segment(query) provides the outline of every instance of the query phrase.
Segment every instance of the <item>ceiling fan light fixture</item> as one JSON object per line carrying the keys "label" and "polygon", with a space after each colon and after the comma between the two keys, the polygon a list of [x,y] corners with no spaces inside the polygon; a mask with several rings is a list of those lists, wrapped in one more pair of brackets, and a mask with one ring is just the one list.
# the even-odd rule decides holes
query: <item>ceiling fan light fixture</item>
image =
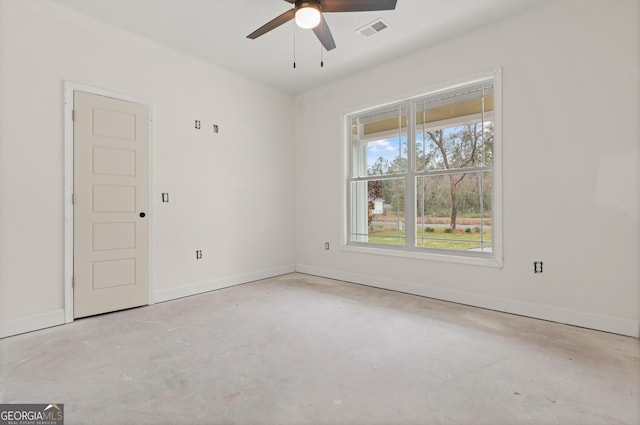
{"label": "ceiling fan light fixture", "polygon": [[302,28],[307,29],[313,28],[317,26],[320,22],[321,18],[320,11],[317,5],[311,2],[302,2],[295,12],[295,20],[297,25]]}

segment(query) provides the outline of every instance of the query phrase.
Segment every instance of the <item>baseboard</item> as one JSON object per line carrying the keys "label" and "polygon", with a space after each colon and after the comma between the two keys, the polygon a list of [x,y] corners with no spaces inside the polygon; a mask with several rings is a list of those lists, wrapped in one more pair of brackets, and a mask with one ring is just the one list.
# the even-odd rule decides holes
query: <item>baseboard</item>
{"label": "baseboard", "polygon": [[157,303],[199,294],[228,287],[277,276],[295,272],[295,265],[288,265],[275,268],[267,269],[254,272],[224,277],[212,280],[203,281],[174,288],[158,290],[155,292],[153,302]]}
{"label": "baseboard", "polygon": [[[602,331],[640,338],[640,320],[616,317],[563,309],[557,307],[471,293],[409,282],[388,279],[367,275],[305,265],[289,265],[280,267],[200,282],[175,288],[156,291],[153,302],[162,302],[211,291],[250,282],[295,272],[325,277],[375,287],[499,311]],[[50,327],[65,324],[64,309],[58,309],[48,312],[0,322],[0,338],[7,337]]]}
{"label": "baseboard", "polygon": [[375,287],[437,299],[524,316],[602,331],[640,338],[640,320],[609,316],[565,309],[558,307],[472,293],[410,282],[388,279],[379,277],[299,264],[295,267],[297,272],[340,280]]}
{"label": "baseboard", "polygon": [[32,315],[5,321],[0,321],[0,338],[3,338],[33,331],[64,324],[65,320],[64,309],[58,309],[52,311],[40,314]]}

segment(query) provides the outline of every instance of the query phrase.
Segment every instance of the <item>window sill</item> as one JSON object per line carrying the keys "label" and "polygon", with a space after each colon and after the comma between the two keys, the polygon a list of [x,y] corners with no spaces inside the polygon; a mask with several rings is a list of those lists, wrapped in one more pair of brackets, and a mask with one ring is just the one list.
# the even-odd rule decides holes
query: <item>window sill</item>
{"label": "window sill", "polygon": [[485,256],[469,255],[443,254],[431,252],[417,251],[412,251],[401,249],[378,248],[378,247],[355,245],[343,245],[342,251],[364,254],[368,254],[404,258],[431,261],[454,263],[471,265],[498,268],[502,268],[503,264],[501,258],[497,258]]}

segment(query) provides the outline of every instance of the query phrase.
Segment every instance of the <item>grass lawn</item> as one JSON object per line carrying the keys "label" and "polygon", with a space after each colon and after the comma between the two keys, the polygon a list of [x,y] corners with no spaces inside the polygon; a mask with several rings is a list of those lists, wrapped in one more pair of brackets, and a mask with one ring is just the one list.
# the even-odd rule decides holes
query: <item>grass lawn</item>
{"label": "grass lawn", "polygon": [[[465,229],[457,229],[450,233],[446,233],[444,228],[437,228],[432,232],[424,232],[419,228],[416,233],[416,243],[418,247],[459,250],[467,250],[481,247],[481,233],[473,230],[465,233]],[[368,239],[369,243],[373,243],[393,245],[404,245],[405,241],[405,231],[394,229],[387,226],[377,225],[369,233]],[[484,249],[491,245],[491,238],[492,234],[490,228],[485,228],[482,233],[482,237],[484,241]]]}

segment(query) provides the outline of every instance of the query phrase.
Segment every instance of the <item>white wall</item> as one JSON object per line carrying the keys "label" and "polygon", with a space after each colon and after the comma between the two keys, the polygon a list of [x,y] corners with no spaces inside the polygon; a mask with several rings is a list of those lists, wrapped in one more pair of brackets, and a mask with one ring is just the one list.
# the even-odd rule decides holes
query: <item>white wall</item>
{"label": "white wall", "polygon": [[[154,106],[153,168],[152,223],[154,231],[154,300],[162,300],[293,270],[295,262],[292,226],[294,215],[292,96],[59,7],[44,0],[0,0],[0,277],[0,336],[60,323],[64,300],[63,267],[64,198],[64,171],[63,134],[64,80],[68,80],[151,101]],[[160,192],[170,192],[170,204],[160,204]],[[201,119],[204,130],[194,131],[194,119]],[[203,250],[203,260],[195,261],[195,249]],[[217,136],[209,130],[214,123],[221,127]]]}
{"label": "white wall", "polygon": [[[394,61],[296,96],[296,146],[297,264],[300,271],[337,278],[636,336],[640,315],[639,182],[640,178],[639,87],[639,13],[637,0],[560,0]],[[347,252],[339,249],[343,239],[343,140],[341,114],[404,95],[420,93],[420,89],[497,67],[503,68],[503,139],[504,265],[502,269]],[[534,274],[532,263],[538,259],[544,262],[544,274]],[[324,251],[324,241],[331,241],[333,249]]]}

